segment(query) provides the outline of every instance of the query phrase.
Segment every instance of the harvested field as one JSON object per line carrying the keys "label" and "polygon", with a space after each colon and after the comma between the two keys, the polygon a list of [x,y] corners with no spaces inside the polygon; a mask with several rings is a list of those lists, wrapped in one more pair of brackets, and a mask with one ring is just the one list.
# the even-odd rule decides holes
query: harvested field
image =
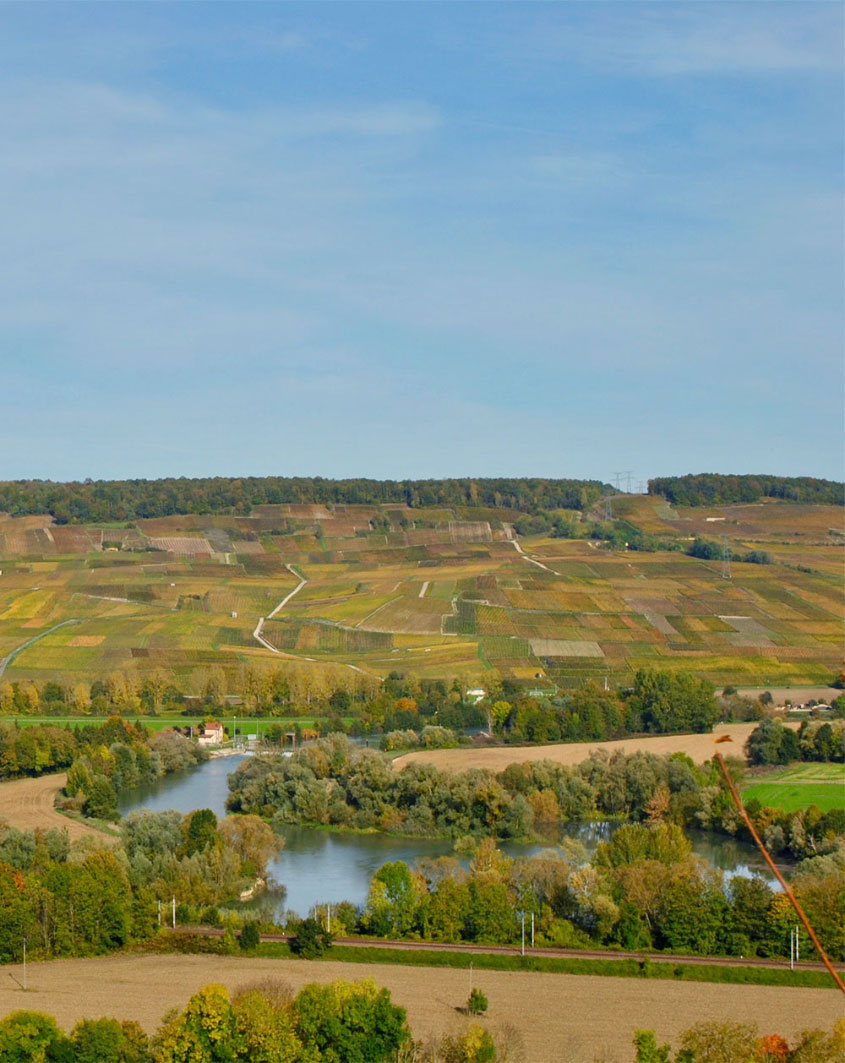
{"label": "harvested field", "polygon": [[150,544],[153,548],[184,556],[205,555],[210,556],[213,552],[210,544],[205,537],[168,536],[166,537],[150,538]]}
{"label": "harvested field", "polygon": [[[715,741],[725,735],[731,736],[731,742],[724,741],[717,748],[724,756],[742,756],[742,746],[758,723],[717,724],[712,733],[679,735],[666,735],[601,742],[563,743],[529,747],[493,747],[489,748],[426,750],[407,754],[394,760],[394,767],[399,768],[410,762],[431,763],[442,769],[464,770],[470,768],[486,768],[493,771],[501,771],[512,763],[547,760],[570,765],[582,762],[594,751],[605,750],[611,753],[618,750],[627,753],[642,751],[658,754],[685,753],[697,763],[702,763],[712,758],[717,749]],[[798,727],[797,723],[787,722],[786,726]]]}
{"label": "harvested field", "polygon": [[603,657],[604,653],[597,643],[593,641],[549,639],[529,639],[531,651],[536,657]]}
{"label": "harvested field", "polygon": [[19,829],[37,829],[66,828],[71,840],[93,835],[107,840],[110,836],[88,825],[62,815],[54,809],[54,804],[57,794],[65,785],[66,773],[42,776],[38,778],[8,781],[0,783],[0,820]]}
{"label": "harvested field", "polygon": [[[677,1041],[680,1031],[700,1020],[756,1022],[761,1030],[789,1037],[810,1024],[830,1029],[841,1014],[841,996],[833,990],[706,984],[523,972],[479,971],[473,981],[488,996],[490,1007],[484,1025],[494,1029],[501,1023],[516,1026],[525,1042],[527,1063],[590,1063],[597,1055],[608,1063],[630,1063],[634,1028],[654,1028],[660,1041]],[[0,981],[0,1016],[23,1007],[52,1013],[66,1030],[83,1017],[111,1016],[138,1021],[148,1032],[156,1028],[167,1008],[183,1005],[203,984],[223,982],[230,990],[268,976],[285,980],[297,990],[310,981],[369,978],[390,989],[394,1001],[405,1008],[415,1037],[461,1029],[468,1021],[454,1010],[465,1002],[468,990],[467,971],[439,968],[189,955],[120,956],[56,961],[28,966],[28,992],[22,992],[10,977]],[[9,965],[5,972],[21,980],[21,968]]]}

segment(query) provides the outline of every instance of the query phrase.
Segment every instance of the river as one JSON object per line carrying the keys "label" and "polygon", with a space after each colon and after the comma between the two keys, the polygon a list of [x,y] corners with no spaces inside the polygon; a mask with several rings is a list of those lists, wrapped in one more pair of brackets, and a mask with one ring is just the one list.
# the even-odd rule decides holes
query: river
{"label": "river", "polygon": [[[284,827],[285,849],[268,867],[271,878],[286,887],[286,896],[264,898],[256,903],[273,905],[279,917],[284,907],[305,916],[313,905],[348,900],[359,906],[365,904],[372,875],[384,862],[402,860],[411,863],[421,858],[451,855],[453,850],[449,839],[399,838],[381,834],[344,833],[297,826]],[[247,756],[235,756],[212,759],[194,769],[179,772],[122,794],[118,805],[122,814],[139,809],[158,811],[173,809],[185,814],[199,808],[210,808],[221,818],[226,815],[227,778]],[[759,874],[775,888],[779,887],[754,846],[707,832],[689,832],[695,853],[730,876]],[[591,853],[599,842],[611,836],[618,824],[614,822],[565,823],[561,834],[580,840]],[[541,844],[505,841],[500,847],[511,856],[526,856],[542,851]]]}

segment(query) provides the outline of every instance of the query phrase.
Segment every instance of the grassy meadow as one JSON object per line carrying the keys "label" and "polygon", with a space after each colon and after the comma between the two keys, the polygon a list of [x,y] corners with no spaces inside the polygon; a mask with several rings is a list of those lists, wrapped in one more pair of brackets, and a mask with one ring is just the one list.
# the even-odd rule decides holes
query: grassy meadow
{"label": "grassy meadow", "polygon": [[[163,670],[183,680],[216,664],[233,675],[246,664],[283,658],[349,667],[380,678],[394,670],[476,684],[494,674],[535,690],[566,689],[591,678],[622,682],[643,666],[695,671],[716,683],[755,687],[824,684],[841,668],[841,508],[772,502],[694,510],[674,509],[658,498],[625,495],[613,500],[614,516],[684,548],[694,535],[728,536],[733,550],[766,549],[774,564],[733,563],[730,580],[722,578],[721,563],[694,559],[679,551],[611,551],[585,539],[525,538],[516,549],[510,512],[493,510],[408,509],[402,506],[262,506],[256,516],[175,516],[125,525],[58,526],[48,516],[0,517],[0,659],[6,658],[5,679],[92,678],[117,670]],[[261,635],[271,650],[253,636],[263,617]]]}
{"label": "grassy meadow", "polygon": [[745,802],[755,798],[763,805],[782,809],[790,813],[814,804],[825,812],[838,808],[845,808],[845,765],[830,763],[804,763],[791,765],[788,769],[765,775],[762,780],[743,787],[742,795]]}

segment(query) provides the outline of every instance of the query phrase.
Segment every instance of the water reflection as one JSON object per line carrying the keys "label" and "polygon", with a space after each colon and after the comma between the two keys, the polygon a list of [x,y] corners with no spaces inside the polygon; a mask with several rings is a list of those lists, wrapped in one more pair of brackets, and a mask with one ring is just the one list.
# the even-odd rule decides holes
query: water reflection
{"label": "water reflection", "polygon": [[[375,834],[350,834],[292,826],[284,828],[285,849],[269,868],[272,878],[284,884],[285,890],[258,898],[247,906],[281,914],[285,908],[305,916],[314,903],[337,903],[346,899],[360,906],[365,903],[372,875],[384,862],[402,860],[411,863],[421,858],[453,855],[452,843],[446,839],[408,839]],[[233,756],[211,760],[197,768],[186,770],[123,794],[119,810],[124,814],[135,809],[154,811],[174,809],[184,814],[199,808],[211,808],[220,818],[226,814],[227,778],[247,756]],[[708,832],[690,831],[694,851],[712,866],[723,870],[727,876],[759,874],[774,888],[780,887],[754,846]],[[502,842],[502,848],[510,857],[533,855],[546,848],[558,846],[565,837],[577,839],[590,855],[601,841],[608,840],[621,824],[610,821],[571,822],[549,834],[543,843]]]}

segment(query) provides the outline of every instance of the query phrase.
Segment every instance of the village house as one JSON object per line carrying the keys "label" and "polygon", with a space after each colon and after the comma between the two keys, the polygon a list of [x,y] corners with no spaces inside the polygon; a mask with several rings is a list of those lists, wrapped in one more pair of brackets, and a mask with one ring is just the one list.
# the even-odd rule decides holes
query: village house
{"label": "village house", "polygon": [[225,732],[222,723],[215,721],[207,721],[202,726],[202,730],[198,738],[198,743],[205,746],[216,745],[222,745],[225,739]]}

